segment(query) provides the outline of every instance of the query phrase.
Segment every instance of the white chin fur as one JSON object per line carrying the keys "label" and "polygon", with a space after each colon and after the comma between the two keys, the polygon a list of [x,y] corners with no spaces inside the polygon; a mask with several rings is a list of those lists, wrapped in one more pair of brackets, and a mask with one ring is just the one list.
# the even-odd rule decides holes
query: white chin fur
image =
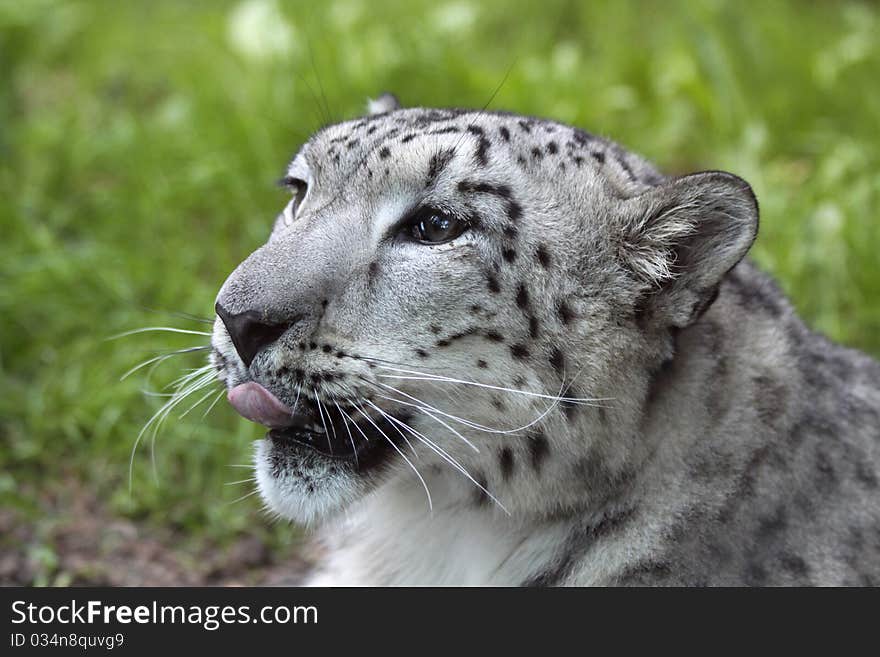
{"label": "white chin fur", "polygon": [[312,525],[334,515],[367,493],[365,482],[341,470],[328,460],[306,454],[296,465],[300,475],[294,475],[290,469],[276,477],[272,473],[271,442],[265,438],[255,442],[254,462],[257,486],[263,500],[269,509],[283,517],[303,525]]}

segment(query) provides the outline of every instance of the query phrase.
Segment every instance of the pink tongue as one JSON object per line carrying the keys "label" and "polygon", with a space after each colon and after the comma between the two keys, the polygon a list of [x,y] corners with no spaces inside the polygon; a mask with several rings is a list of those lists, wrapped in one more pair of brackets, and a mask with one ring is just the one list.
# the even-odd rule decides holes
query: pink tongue
{"label": "pink tongue", "polygon": [[247,382],[231,389],[228,393],[228,400],[238,413],[247,419],[271,428],[281,428],[289,426],[293,423],[292,411],[265,388],[256,382]]}

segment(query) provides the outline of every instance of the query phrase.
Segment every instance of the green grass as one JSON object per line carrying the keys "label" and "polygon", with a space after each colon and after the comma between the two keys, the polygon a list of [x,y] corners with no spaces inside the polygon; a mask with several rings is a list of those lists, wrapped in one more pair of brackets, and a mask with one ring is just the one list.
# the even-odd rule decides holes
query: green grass
{"label": "green grass", "polygon": [[[144,396],[145,376],[118,381],[128,368],[159,350],[205,343],[203,337],[150,334],[110,342],[107,335],[155,323],[199,329],[200,325],[145,309],[210,315],[215,291],[230,270],[263,240],[284,196],[272,184],[301,141],[324,120],[356,117],[367,97],[391,89],[407,104],[483,106],[506,77],[491,106],[564,120],[613,137],[676,173],[708,168],[729,169],[753,183],[762,207],[761,234],[753,254],[777,276],[809,324],[848,344],[880,356],[880,84],[880,9],[873,3],[739,2],[702,1],[625,3],[389,2],[372,3],[68,2],[0,0],[0,497],[38,523],[46,494],[77,481],[96,493],[113,513],[172,528],[189,541],[220,543],[243,533],[259,533],[282,544],[291,530],[269,525],[253,499],[230,505],[247,487],[222,485],[246,472],[225,466],[247,461],[255,430],[220,404],[206,419],[197,411],[163,429],[154,448],[158,480],[153,477],[148,443],[135,454],[131,495],[127,468],[134,438],[160,402]],[[200,360],[180,356],[157,370],[150,384],[157,390]]]}

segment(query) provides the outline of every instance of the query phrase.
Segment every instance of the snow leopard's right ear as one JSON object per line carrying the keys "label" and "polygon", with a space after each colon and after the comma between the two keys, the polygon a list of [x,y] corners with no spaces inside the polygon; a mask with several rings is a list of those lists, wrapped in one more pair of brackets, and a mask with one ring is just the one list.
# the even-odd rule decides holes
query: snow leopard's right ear
{"label": "snow leopard's right ear", "polygon": [[367,106],[367,112],[369,116],[390,112],[396,110],[401,109],[401,105],[397,97],[393,94],[388,92],[384,92],[376,99],[368,99]]}
{"label": "snow leopard's right ear", "polygon": [[723,278],[745,255],[756,238],[758,227],[758,204],[751,187],[741,178],[725,172],[709,171],[671,179],[623,202],[618,257],[629,270],[647,285],[637,309],[642,319],[681,328],[693,323],[713,302]]}

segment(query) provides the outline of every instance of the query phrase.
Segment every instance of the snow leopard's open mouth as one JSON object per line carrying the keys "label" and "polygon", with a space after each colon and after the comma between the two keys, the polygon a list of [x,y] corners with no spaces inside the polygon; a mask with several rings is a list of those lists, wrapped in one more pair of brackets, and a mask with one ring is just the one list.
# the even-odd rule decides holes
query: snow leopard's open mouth
{"label": "snow leopard's open mouth", "polygon": [[228,393],[229,402],[243,417],[270,428],[267,436],[273,446],[283,450],[309,450],[327,458],[350,461],[359,470],[380,463],[391,448],[398,449],[398,442],[405,442],[403,428],[409,418],[397,418],[386,412],[370,412],[362,405],[345,400],[321,401],[303,396],[297,402],[295,411],[286,405],[260,384],[252,381],[233,387]]}

